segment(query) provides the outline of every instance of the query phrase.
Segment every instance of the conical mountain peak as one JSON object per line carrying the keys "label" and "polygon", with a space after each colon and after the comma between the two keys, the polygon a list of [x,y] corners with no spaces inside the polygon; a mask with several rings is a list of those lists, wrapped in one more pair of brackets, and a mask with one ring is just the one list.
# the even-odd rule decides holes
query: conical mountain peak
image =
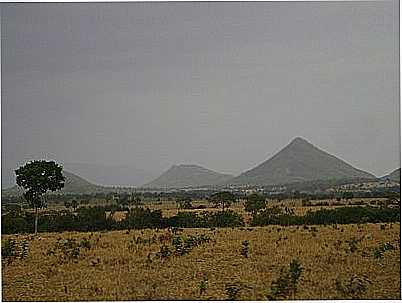
{"label": "conical mountain peak", "polygon": [[302,147],[308,148],[308,147],[312,148],[316,148],[316,147],[305,139],[301,137],[297,137],[295,138],[284,148],[289,147],[293,147],[291,148],[298,147]]}
{"label": "conical mountain peak", "polygon": [[296,137],[285,147],[272,157],[251,170],[245,172],[228,183],[235,184],[270,185],[317,180],[340,179],[362,178],[367,179],[372,179],[376,176],[358,169],[338,158],[320,149],[301,137]]}
{"label": "conical mountain peak", "polygon": [[290,144],[312,144],[310,143],[305,139],[301,137],[295,137],[291,142]]}

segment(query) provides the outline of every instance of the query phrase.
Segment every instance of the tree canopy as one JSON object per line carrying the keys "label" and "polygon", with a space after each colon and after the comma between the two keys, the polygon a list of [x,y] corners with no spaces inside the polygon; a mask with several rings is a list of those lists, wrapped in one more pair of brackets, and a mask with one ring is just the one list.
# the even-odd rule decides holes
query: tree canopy
{"label": "tree canopy", "polygon": [[38,208],[44,207],[43,195],[48,191],[55,191],[63,188],[65,179],[62,173],[62,167],[53,161],[37,160],[35,161],[29,162],[15,170],[16,176],[16,181],[17,185],[25,189],[24,197],[27,201],[31,208],[35,209],[36,216],[35,219],[35,234],[37,230]]}
{"label": "tree canopy", "polygon": [[222,206],[223,210],[225,210],[225,208],[230,207],[230,205],[236,201],[236,196],[230,192],[226,191],[222,191],[214,194],[208,199],[217,206],[217,207]]}
{"label": "tree canopy", "polygon": [[266,206],[266,201],[265,197],[256,193],[254,193],[248,196],[244,205],[245,207],[245,211],[250,212],[254,214],[258,212],[260,210],[265,208]]}

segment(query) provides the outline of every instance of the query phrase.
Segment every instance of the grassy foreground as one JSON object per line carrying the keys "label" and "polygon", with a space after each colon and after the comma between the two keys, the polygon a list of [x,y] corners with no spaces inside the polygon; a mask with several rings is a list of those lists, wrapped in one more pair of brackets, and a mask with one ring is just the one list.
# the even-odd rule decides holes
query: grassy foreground
{"label": "grassy foreground", "polygon": [[[272,294],[271,285],[281,274],[281,268],[288,270],[290,261],[298,259],[303,269],[295,292],[278,298],[299,299],[400,299],[400,224],[352,224],[335,226],[285,227],[272,226],[257,228],[185,229],[176,235],[208,235],[212,240],[198,245],[182,256],[175,254],[172,244],[173,233],[167,230],[140,230],[86,233],[44,233],[35,238],[31,236],[2,236],[2,243],[11,238],[20,241],[27,238],[30,246],[28,255],[23,258],[17,258],[9,264],[3,259],[2,265],[3,301],[75,301],[98,300],[222,300],[230,297],[241,300],[265,300]],[[56,248],[56,243],[63,243],[59,238],[65,239],[72,238],[80,241],[85,238],[89,240],[88,248],[80,247],[78,256],[69,255]],[[249,241],[248,258],[241,254],[242,244],[245,239]],[[173,254],[161,256],[160,251],[164,244]],[[387,243],[391,244],[392,249],[380,250]]]}

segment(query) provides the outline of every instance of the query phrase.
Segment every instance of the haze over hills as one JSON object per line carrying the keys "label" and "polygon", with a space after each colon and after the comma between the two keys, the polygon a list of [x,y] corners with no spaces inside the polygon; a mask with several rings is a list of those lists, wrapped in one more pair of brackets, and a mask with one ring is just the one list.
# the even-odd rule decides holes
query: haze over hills
{"label": "haze over hills", "polygon": [[[69,193],[78,193],[76,194],[90,193],[102,191],[104,188],[101,186],[93,184],[82,178],[70,172],[63,170],[63,174],[65,177],[65,184],[63,189],[58,192]],[[2,189],[2,196],[11,196],[20,195],[23,193],[23,189],[16,185],[6,189]]]}
{"label": "haze over hills", "polygon": [[[316,147],[304,139],[296,138],[285,147],[268,160],[236,177],[228,174],[224,174],[196,165],[174,165],[156,179],[142,186],[144,188],[153,188],[164,189],[213,186],[222,185],[274,185],[296,183],[320,180],[326,180],[377,179],[374,175],[356,168],[342,160]],[[68,169],[75,168],[74,174],[68,171],[63,171],[66,177],[66,184],[62,192],[77,193],[84,193],[114,191],[119,189],[110,187],[117,182],[110,181],[119,179],[130,187],[139,185],[140,178],[145,178],[146,173],[137,175],[139,170],[133,170],[129,167],[120,169],[121,175],[116,171],[108,171],[108,166],[101,166],[76,163],[63,165]],[[22,193],[22,190],[15,186],[2,191],[2,195],[10,195]],[[400,168],[380,179],[388,178],[394,181],[400,181]],[[88,175],[92,175],[94,179],[99,180],[103,178],[103,182],[91,182],[86,179]],[[76,173],[86,178],[80,177]],[[128,181],[124,182],[125,177]],[[96,185],[92,183],[102,184]]]}
{"label": "haze over hills", "polygon": [[342,160],[330,154],[319,149],[304,139],[297,137],[285,147],[272,157],[254,168],[241,174],[241,175],[228,181],[228,184],[241,185],[239,184],[262,185],[270,185],[317,180],[344,179],[358,178],[365,179],[377,179],[374,175],[356,168]]}
{"label": "haze over hills", "polygon": [[392,181],[399,182],[400,182],[401,178],[401,168],[399,168],[395,170],[394,171],[387,175],[382,177],[381,179],[388,179]]}
{"label": "haze over hills", "polygon": [[156,178],[159,174],[153,173],[143,169],[140,169],[131,165],[121,166],[103,164],[77,163],[63,163],[64,168],[69,171],[71,171],[93,183],[105,186],[110,186],[114,185],[123,186],[139,186]]}
{"label": "haze over hills", "polygon": [[203,167],[196,165],[174,165],[166,171],[160,176],[154,180],[144,185],[143,187],[148,188],[173,188],[196,187],[212,185],[217,185],[222,184],[234,177],[232,175],[219,173]]}

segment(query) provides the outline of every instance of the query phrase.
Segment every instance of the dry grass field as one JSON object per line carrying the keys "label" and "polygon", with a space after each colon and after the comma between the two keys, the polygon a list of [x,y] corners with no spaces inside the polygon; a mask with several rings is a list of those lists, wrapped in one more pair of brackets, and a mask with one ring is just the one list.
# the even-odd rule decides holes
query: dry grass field
{"label": "dry grass field", "polygon": [[[8,264],[2,260],[3,301],[75,301],[98,300],[184,300],[226,300],[230,294],[241,300],[266,300],[271,293],[271,283],[280,276],[282,267],[288,270],[290,261],[298,259],[303,269],[297,285],[297,291],[286,298],[293,299],[400,299],[400,224],[352,224],[335,226],[285,227],[274,226],[255,228],[184,229],[176,235],[208,235],[212,240],[199,245],[183,256],[172,254],[165,258],[158,255],[163,245],[174,252],[171,239],[173,232],[166,230],[140,230],[87,233],[43,233],[36,237],[28,236],[2,236],[2,242],[10,238],[18,240],[28,239],[30,247],[28,256]],[[77,258],[65,256],[60,249],[51,254],[57,242],[62,243],[59,238],[66,239],[71,238],[80,241],[85,238],[89,239],[90,248],[80,248]],[[375,258],[374,250],[387,242],[394,247],[382,253],[381,257]],[[249,240],[249,252],[247,258],[241,254],[242,244],[244,240]]]}

